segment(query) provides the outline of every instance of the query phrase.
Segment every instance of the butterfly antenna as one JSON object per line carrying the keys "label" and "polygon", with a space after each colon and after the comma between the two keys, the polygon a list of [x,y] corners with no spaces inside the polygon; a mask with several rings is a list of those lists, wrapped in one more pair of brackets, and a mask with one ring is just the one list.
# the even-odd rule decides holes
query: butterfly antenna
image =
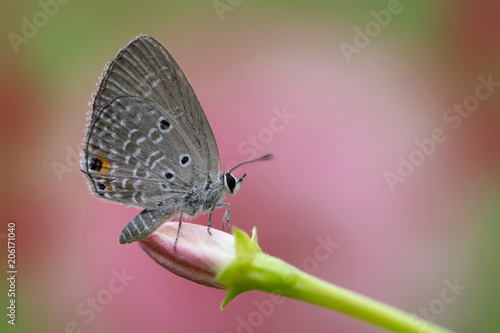
{"label": "butterfly antenna", "polygon": [[275,156],[272,154],[266,154],[262,156],[254,159],[243,162],[235,166],[231,169],[230,169],[229,173],[232,173],[232,171],[241,166],[247,164],[255,162],[271,160]]}

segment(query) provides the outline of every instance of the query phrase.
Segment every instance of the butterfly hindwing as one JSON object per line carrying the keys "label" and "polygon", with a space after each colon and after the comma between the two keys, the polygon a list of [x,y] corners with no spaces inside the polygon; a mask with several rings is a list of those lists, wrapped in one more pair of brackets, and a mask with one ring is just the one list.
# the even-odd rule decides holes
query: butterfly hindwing
{"label": "butterfly hindwing", "polygon": [[149,100],[133,97],[121,97],[114,100],[104,108],[89,129],[89,133],[86,148],[86,174],[93,184],[92,189],[98,195],[105,198],[135,206],[151,208],[157,207],[165,200],[183,196],[204,171],[198,166],[202,164],[202,159],[185,133],[180,129],[176,119],[167,114],[163,115],[158,111],[159,107]]}

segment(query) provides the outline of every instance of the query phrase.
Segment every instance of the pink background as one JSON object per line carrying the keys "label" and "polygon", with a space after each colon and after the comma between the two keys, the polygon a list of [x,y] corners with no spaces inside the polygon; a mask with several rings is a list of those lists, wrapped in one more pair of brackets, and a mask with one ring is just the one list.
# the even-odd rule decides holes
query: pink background
{"label": "pink background", "polygon": [[[16,53],[7,37],[2,44],[0,144],[0,245],[4,254],[8,221],[17,220],[17,332],[62,332],[75,323],[82,332],[379,332],[383,331],[350,317],[295,300],[284,300],[266,312],[258,307],[272,298],[258,291],[243,294],[222,311],[218,308],[226,292],[201,286],[173,275],[156,264],[136,244],[118,245],[119,231],[139,210],[98,200],[90,194],[74,153],[80,153],[89,100],[104,65],[138,33],[150,34],[162,42],[180,64],[200,99],[218,142],[223,170],[252,156],[239,147],[257,136],[259,154],[273,152],[276,160],[243,167],[237,174],[249,173],[239,193],[230,199],[232,224],[248,232],[256,225],[262,249],[323,279],[415,314],[426,307],[436,323],[460,332],[493,332],[500,328],[498,279],[500,172],[500,86],[455,130],[442,117],[446,111],[475,93],[479,75],[500,82],[500,5],[494,0],[475,1],[400,1],[402,10],[347,62],[340,48],[342,42],[354,44],[355,29],[375,20],[369,11],[387,10],[387,1],[324,1],[266,2],[243,1],[220,19],[211,1],[195,1],[183,5],[172,2],[119,2],[75,1],[60,5],[57,12]],[[390,190],[384,173],[397,171],[400,155],[407,159],[418,148],[414,140],[427,140],[437,127],[447,136],[410,176]],[[24,16],[30,20],[42,9],[36,1],[5,4],[1,26],[6,37],[9,32],[21,34]],[[450,304],[439,301],[448,280],[467,287]],[[325,260],[313,257],[321,238],[340,245]],[[119,292],[108,294],[114,273],[123,271],[133,277]],[[107,302],[93,317],[76,312],[78,308],[90,311],[86,299],[99,296]],[[291,119],[276,130],[274,117],[286,110]],[[0,283],[1,304],[7,304],[5,280]],[[214,214],[215,227],[220,228],[223,211]],[[0,327],[14,331],[1,313]],[[193,222],[206,225],[206,214]],[[0,267],[5,268],[6,255],[2,255]]]}

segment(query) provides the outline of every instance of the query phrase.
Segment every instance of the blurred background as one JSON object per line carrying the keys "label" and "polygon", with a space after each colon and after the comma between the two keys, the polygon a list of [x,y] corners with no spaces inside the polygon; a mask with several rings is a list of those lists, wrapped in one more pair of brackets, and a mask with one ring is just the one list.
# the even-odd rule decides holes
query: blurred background
{"label": "blurred background", "polygon": [[[137,34],[153,35],[172,53],[190,81],[208,117],[219,146],[222,170],[261,153],[274,152],[275,161],[245,166],[236,173],[249,173],[239,194],[226,200],[231,203],[232,224],[248,232],[256,225],[262,249],[318,277],[460,332],[499,332],[500,241],[500,3],[494,0],[458,1],[275,1],[271,0],[125,1],[32,0],[28,1],[2,1],[0,83],[0,238],[2,275],[7,276],[7,224],[16,220],[17,314],[15,329],[6,320],[8,280],[0,278],[1,331],[32,332],[305,332],[383,332],[367,323],[308,304],[289,299],[264,311],[261,305],[271,297],[258,291],[243,294],[222,311],[218,308],[226,292],[201,286],[171,274],[148,257],[137,244],[119,245],[117,239],[122,228],[139,210],[99,200],[90,194],[78,164],[91,96],[105,64]],[[330,242],[328,256],[317,257],[318,249]],[[223,211],[217,211],[213,221],[219,229]],[[206,225],[207,214],[193,222]]]}

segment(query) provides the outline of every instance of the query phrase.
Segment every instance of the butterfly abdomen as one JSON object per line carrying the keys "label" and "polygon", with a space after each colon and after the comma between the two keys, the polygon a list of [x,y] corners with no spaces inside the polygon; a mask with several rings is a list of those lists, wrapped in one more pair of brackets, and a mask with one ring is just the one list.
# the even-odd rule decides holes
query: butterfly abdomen
{"label": "butterfly abdomen", "polygon": [[120,244],[130,243],[146,237],[154,231],[164,222],[168,220],[171,220],[181,213],[176,211],[145,209],[132,219],[123,229],[120,234],[119,239]]}

